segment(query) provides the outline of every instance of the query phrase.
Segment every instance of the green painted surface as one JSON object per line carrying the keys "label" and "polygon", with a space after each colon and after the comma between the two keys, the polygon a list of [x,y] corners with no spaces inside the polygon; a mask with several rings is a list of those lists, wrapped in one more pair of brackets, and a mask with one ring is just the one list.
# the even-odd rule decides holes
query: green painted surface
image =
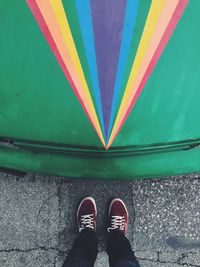
{"label": "green painted surface", "polygon": [[[63,74],[37,24],[25,2],[21,1],[1,0],[0,11],[0,134],[2,142],[0,149],[0,166],[20,170],[64,175],[73,177],[122,178],[129,178],[151,176],[170,175],[200,171],[200,149],[198,149],[200,134],[199,118],[200,112],[199,106],[200,92],[199,88],[200,78],[200,55],[199,51],[200,43],[200,37],[199,33],[200,23],[199,15],[200,11],[200,0],[191,0],[166,49],[127,121],[115,141],[110,151],[104,152],[100,142]],[[80,45],[79,54],[82,63],[87,71],[84,52],[81,45],[78,41],[80,37],[80,29],[77,28],[77,32],[73,32],[75,39]],[[69,21],[76,24],[77,17],[73,15],[74,9],[69,14]],[[73,1],[69,1],[64,8],[69,8]],[[90,84],[90,77],[86,71],[86,78]],[[11,143],[7,143],[4,139],[9,139]]]}
{"label": "green painted surface", "polygon": [[[57,62],[28,7],[24,1],[1,0],[0,21],[0,60],[1,58],[0,70],[0,136],[30,140],[82,145],[92,145],[99,146],[101,144],[72,90],[64,76]],[[83,129],[87,129],[87,133],[84,133]]]}
{"label": "green painted surface", "polygon": [[118,104],[115,114],[115,119],[121,102],[120,99],[122,99],[124,93],[129,77],[131,70],[137,51],[145,24],[148,14],[151,4],[151,0],[147,0],[145,1],[140,1],[139,3],[138,10],[138,14],[136,20],[133,37],[132,36],[131,44],[131,48],[129,52],[128,60],[124,74],[123,81],[120,90]]}
{"label": "green painted surface", "polygon": [[198,138],[200,134],[199,118],[200,114],[199,106],[200,92],[199,88],[200,80],[200,55],[199,51],[200,43],[200,37],[199,33],[200,23],[199,15],[200,11],[200,1],[196,0],[190,0],[185,12],[178,25],[146,86],[143,91],[125,124],[113,145],[120,145],[123,141],[123,145],[138,144],[145,144],[170,141],[176,141],[193,138]]}
{"label": "green painted surface", "polygon": [[199,172],[199,165],[195,159],[200,159],[200,151],[199,149],[188,151],[181,151],[162,154],[153,154],[142,156],[114,158],[105,159],[90,157],[78,157],[48,153],[35,153],[28,150],[16,150],[13,148],[0,148],[0,162],[4,167],[24,171],[26,172],[31,170],[37,172],[53,175],[61,175],[75,178],[81,177],[81,178],[114,179],[127,179],[142,178],[158,176],[164,176],[182,174],[193,172]]}
{"label": "green painted surface", "polygon": [[76,47],[78,53],[82,68],[84,72],[85,78],[87,82],[93,102],[95,103],[95,108],[96,106],[95,99],[92,87],[92,84],[89,70],[85,52],[84,47],[83,41],[80,28],[77,11],[76,10],[76,4],[74,0],[70,0],[66,1],[63,1],[63,6],[64,6],[68,21],[73,37]]}

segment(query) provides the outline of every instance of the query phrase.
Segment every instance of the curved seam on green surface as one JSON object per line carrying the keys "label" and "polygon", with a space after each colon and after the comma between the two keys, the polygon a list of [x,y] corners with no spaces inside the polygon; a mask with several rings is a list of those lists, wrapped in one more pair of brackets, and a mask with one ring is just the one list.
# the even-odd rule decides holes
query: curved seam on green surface
{"label": "curved seam on green surface", "polygon": [[38,142],[21,140],[14,140],[6,138],[0,138],[0,146],[13,148],[16,149],[20,149],[31,150],[35,152],[43,152],[57,154],[66,154],[72,156],[79,157],[83,157],[108,158],[125,157],[147,155],[165,153],[176,151],[189,150],[200,147],[200,138],[189,140],[185,140],[174,142],[161,143],[151,144],[141,146],[137,145],[118,147],[113,148],[107,151],[96,147],[81,146],[63,145],[54,144]]}

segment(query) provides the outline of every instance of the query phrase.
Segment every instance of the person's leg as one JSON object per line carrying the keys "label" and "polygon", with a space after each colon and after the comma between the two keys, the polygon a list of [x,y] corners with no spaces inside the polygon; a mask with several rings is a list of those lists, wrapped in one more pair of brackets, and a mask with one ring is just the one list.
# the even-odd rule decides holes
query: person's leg
{"label": "person's leg", "polygon": [[97,237],[95,232],[96,228],[96,214],[97,216],[96,205],[94,199],[90,198],[84,198],[80,204],[77,213],[78,226],[80,234],[77,240],[75,241],[73,246],[68,256],[63,265],[63,267],[93,267],[96,259],[98,250],[98,246]]}
{"label": "person's leg", "polygon": [[63,267],[91,267],[93,266],[97,256],[97,238],[95,233],[93,229],[85,228],[80,234],[77,240],[75,241],[73,246],[69,254],[69,255],[63,265]]}
{"label": "person's leg", "polygon": [[110,267],[139,267],[139,264],[133,252],[129,241],[125,236],[127,232],[128,226],[128,212],[126,207],[124,203],[121,199],[115,199],[111,202],[109,210],[109,219],[108,236],[107,251],[109,258]]}
{"label": "person's leg", "polygon": [[123,231],[118,230],[114,230],[110,232],[109,231],[108,236],[107,252],[109,256],[110,267],[139,267],[139,265],[135,256],[133,252],[129,241],[122,232]]}

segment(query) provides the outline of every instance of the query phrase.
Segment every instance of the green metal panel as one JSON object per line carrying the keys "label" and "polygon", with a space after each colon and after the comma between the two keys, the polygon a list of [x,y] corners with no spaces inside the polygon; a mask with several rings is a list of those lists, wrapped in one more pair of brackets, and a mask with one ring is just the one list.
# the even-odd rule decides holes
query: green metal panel
{"label": "green metal panel", "polygon": [[[63,74],[38,27],[25,1],[1,0],[0,15],[0,133],[1,140],[0,147],[0,166],[20,170],[64,175],[74,177],[93,177],[110,179],[115,178],[129,178],[150,176],[171,175],[200,171],[200,146],[199,106],[200,92],[199,88],[200,76],[200,37],[199,33],[200,23],[200,0],[190,0],[187,8],[159,62],[129,117],[110,150],[105,151]],[[74,13],[74,2],[70,1],[66,3],[66,8],[72,7],[69,17],[70,23],[76,24],[77,17]],[[85,75],[88,83],[91,83],[87,67],[87,63],[80,44],[79,54],[82,64],[85,64]],[[80,30],[77,25],[72,31],[77,44],[81,42]]]}
{"label": "green metal panel", "polygon": [[120,145],[123,138],[123,145],[140,144],[147,144],[151,143],[176,141],[200,137],[199,114],[200,116],[199,106],[200,92],[199,88],[200,80],[200,55],[199,51],[200,43],[200,37],[199,33],[200,21],[199,17],[200,7],[200,2],[197,0],[191,0],[188,5],[184,14],[169,42],[154,71],[126,123],[115,142],[116,146]]}

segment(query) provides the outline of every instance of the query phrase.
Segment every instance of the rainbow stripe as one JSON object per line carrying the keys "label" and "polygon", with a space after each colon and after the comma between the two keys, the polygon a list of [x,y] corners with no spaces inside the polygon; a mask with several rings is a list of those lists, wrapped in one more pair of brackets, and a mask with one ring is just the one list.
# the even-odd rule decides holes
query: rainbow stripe
{"label": "rainbow stripe", "polygon": [[[70,24],[68,18],[68,10],[63,4],[61,0],[27,0],[27,3],[58,62],[62,70],[101,141],[104,147],[108,149],[111,145],[122,127],[156,65],[179,21],[187,5],[189,0],[152,0],[150,4],[141,0],[74,0],[81,34],[83,42],[83,49],[86,58],[91,79],[91,86],[87,81],[84,68],[81,61],[76,40],[72,33],[73,24]],[[149,12],[140,12],[145,9]]]}

